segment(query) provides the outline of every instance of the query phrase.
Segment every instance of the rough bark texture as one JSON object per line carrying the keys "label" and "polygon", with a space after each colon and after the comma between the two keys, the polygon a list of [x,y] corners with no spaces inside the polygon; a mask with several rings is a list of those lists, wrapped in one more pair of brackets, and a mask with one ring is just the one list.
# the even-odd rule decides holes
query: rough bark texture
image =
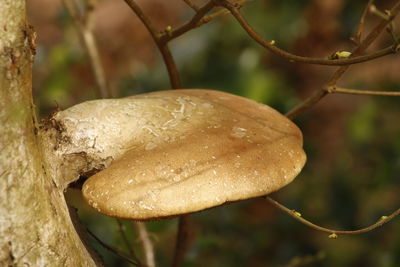
{"label": "rough bark texture", "polygon": [[26,21],[25,0],[0,0],[0,157],[0,266],[95,266],[96,264],[82,243],[72,224],[64,198],[62,188],[58,188],[54,182],[53,174],[41,151],[40,140],[36,134],[34,107],[32,103],[31,88],[31,68],[34,50],[33,33]]}

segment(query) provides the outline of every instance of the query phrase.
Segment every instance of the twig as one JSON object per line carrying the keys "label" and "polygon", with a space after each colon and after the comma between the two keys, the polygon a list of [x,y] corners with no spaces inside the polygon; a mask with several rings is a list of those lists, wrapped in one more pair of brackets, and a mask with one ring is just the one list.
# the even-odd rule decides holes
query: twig
{"label": "twig", "polygon": [[275,45],[273,41],[267,40],[260,36],[248,23],[241,14],[236,6],[225,0],[220,0],[222,6],[228,9],[231,13],[236,19],[251,38],[262,46],[275,54],[282,57],[294,62],[298,62],[302,63],[322,65],[335,66],[345,66],[364,62],[369,61],[391,54],[398,52],[393,45],[389,46],[385,48],[369,54],[360,56],[353,56],[348,58],[336,59],[316,58],[300,56],[292,54],[279,48]]}
{"label": "twig", "polygon": [[365,21],[366,17],[367,16],[371,5],[373,4],[374,0],[369,0],[367,4],[364,9],[360,19],[359,23],[357,27],[356,33],[354,38],[351,38],[351,40],[355,41],[356,45],[360,44],[361,40],[362,33],[364,32]]}
{"label": "twig", "polygon": [[199,7],[189,0],[183,0],[186,4],[194,10],[196,11],[199,10]]}
{"label": "twig", "polygon": [[102,246],[108,250],[113,253],[130,263],[136,266],[141,266],[140,264],[136,262],[132,259],[127,256],[123,253],[116,249],[110,246],[105,243],[95,235],[88,229],[87,230],[87,231],[89,234],[91,236]]}
{"label": "twig", "polygon": [[78,7],[77,9],[76,3],[71,3],[71,0],[63,0],[64,5],[70,15],[79,34],[81,42],[83,45],[89,58],[94,77],[97,85],[97,91],[98,95],[102,98],[106,98],[110,97],[110,92],[106,81],[104,69],[103,69],[94,35],[91,29],[91,24],[93,13],[93,6],[89,8],[86,12],[83,17],[79,16]]}
{"label": "twig", "polygon": [[[389,20],[391,16],[392,15],[390,11],[386,10],[383,12],[378,9],[377,9],[375,5],[370,5],[370,9],[369,7],[370,12],[384,20]],[[392,20],[388,25],[387,27],[387,31],[390,35],[396,45],[399,43],[398,37],[395,35],[394,30],[394,24]]]}
{"label": "twig", "polygon": [[176,38],[181,35],[196,27],[198,22],[212,9],[216,6],[215,1],[211,0],[204,5],[204,6],[197,10],[196,14],[194,15],[190,21],[178,28],[164,33],[159,36],[160,40],[162,43],[166,43],[175,38]]}
{"label": "twig", "polygon": [[389,14],[386,13],[381,11],[378,9],[377,9],[375,5],[370,5],[369,10],[371,13],[385,20],[388,20],[389,18]]}
{"label": "twig", "polygon": [[175,248],[175,252],[173,261],[172,266],[175,267],[181,266],[183,262],[185,253],[186,253],[189,234],[189,221],[190,215],[183,215],[179,217],[178,231]]}
{"label": "twig", "polygon": [[168,49],[167,43],[161,41],[157,34],[157,32],[149,18],[148,18],[134,0],[124,0],[132,10],[139,18],[148,30],[161,53],[168,72],[172,88],[176,89],[177,88],[181,88],[181,83],[178,71],[176,65],[169,48]]}
{"label": "twig", "polygon": [[141,9],[136,3],[135,1],[131,0],[124,0],[128,5],[134,12],[139,18],[147,29],[151,35],[154,40],[154,41],[158,42],[157,32],[155,28],[150,20],[144,13]]}
{"label": "twig", "polygon": [[314,91],[311,96],[308,97],[308,98],[285,114],[286,118],[293,119],[304,112],[312,107],[318,102],[325,96],[328,94],[328,90],[324,89],[320,89],[322,90],[314,90]]}
{"label": "twig", "polygon": [[387,96],[400,96],[400,92],[390,91],[378,91],[364,90],[346,89],[348,88],[331,87],[333,88],[329,90],[329,93],[342,93],[346,94],[363,95],[368,95]]}
{"label": "twig", "polygon": [[118,219],[116,219],[116,220],[118,227],[118,231],[119,231],[124,243],[125,243],[126,246],[133,259],[137,262],[138,262],[139,265],[143,265],[136,255],[125,233],[124,226],[120,220]]}
{"label": "twig", "polygon": [[169,75],[171,86],[174,89],[182,88],[181,79],[174,60],[171,52],[167,45],[168,44],[159,44],[158,47],[161,53]]}
{"label": "twig", "polygon": [[396,36],[394,28],[395,26],[394,27],[394,23],[393,21],[388,25],[387,30],[387,31],[391,37],[396,46],[397,47],[398,47],[399,41],[398,37]]}
{"label": "twig", "polygon": [[[206,16],[199,21],[196,26],[198,27],[209,22],[214,19],[218,17],[223,15],[230,14],[230,11],[225,8],[222,9],[211,14]],[[235,3],[235,4],[240,5],[240,6],[247,2],[253,1],[251,0],[240,0]]]}
{"label": "twig", "polygon": [[143,249],[145,257],[146,265],[148,267],[155,267],[154,252],[154,248],[152,243],[149,237],[149,235],[145,225],[143,222],[133,222],[134,225],[138,232],[139,236]]}
{"label": "twig", "polygon": [[[202,7],[197,9],[195,14],[190,21],[183,25],[177,28],[170,31],[165,31],[160,34],[159,38],[164,42],[168,42],[176,38],[193,29],[201,26],[220,16],[231,13],[227,9],[223,8],[209,15],[205,15],[212,10],[212,8],[216,6],[215,1],[210,1]],[[252,0],[239,0],[234,4],[241,5]]]}
{"label": "twig", "polygon": [[[332,86],[327,86],[320,90],[315,90],[312,95],[303,102],[298,106],[293,109],[286,114],[286,117],[293,119],[306,110],[310,108],[325,96],[330,93],[343,93],[359,95],[371,95],[394,96],[398,96],[399,92],[378,91],[358,90],[351,89],[339,88],[334,85],[330,85]],[[340,69],[334,74],[338,74],[341,69]]]}
{"label": "twig", "polygon": [[400,214],[400,208],[396,210],[388,216],[383,216],[375,223],[367,227],[356,230],[336,230],[323,227],[317,225],[305,219],[299,215],[299,213],[289,209],[270,197],[265,197],[265,199],[271,203],[271,204],[285,212],[297,220],[306,225],[316,230],[332,234],[339,234],[346,235],[359,234],[363,233],[368,232],[388,222]]}
{"label": "twig", "polygon": [[[288,118],[292,119],[296,117],[300,114],[304,112],[308,109],[313,106],[329,93],[329,88],[336,85],[337,82],[350,66],[348,64],[347,66],[343,66],[337,69],[335,73],[331,77],[328,81],[325,86],[318,90],[315,90],[311,96],[306,99],[287,113],[285,114]],[[370,45],[393,19],[397,16],[400,11],[400,1],[398,1],[393,7],[390,12],[391,15],[388,20],[381,20],[372,30],[366,37],[356,48],[353,52],[354,55],[364,52]],[[395,52],[399,50],[399,45],[394,47]]]}

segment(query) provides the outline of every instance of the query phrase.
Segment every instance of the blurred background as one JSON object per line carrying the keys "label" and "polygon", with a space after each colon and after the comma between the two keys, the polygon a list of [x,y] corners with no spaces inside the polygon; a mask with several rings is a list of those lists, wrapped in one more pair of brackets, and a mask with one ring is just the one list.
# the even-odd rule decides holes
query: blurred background
{"label": "blurred background", "polygon": [[[302,130],[308,161],[304,169],[295,181],[272,196],[317,224],[333,228],[351,230],[369,225],[400,206],[400,99],[395,97],[336,95],[326,97],[310,110],[294,120]],[[197,213],[192,216],[193,235],[184,266],[400,266],[400,218],[396,219],[382,227],[366,234],[329,239],[327,234],[311,229],[278,210],[262,199],[254,199]],[[185,88],[207,88],[226,91],[247,97],[269,105],[284,114],[324,84],[336,68],[293,63],[270,53],[251,40],[231,16],[225,15],[172,41],[169,45],[175,58]],[[314,57],[326,57],[339,50],[351,50],[354,46],[349,39],[353,35],[367,0],[254,0],[245,4],[241,11],[249,22],[262,36],[275,41],[277,46],[299,55]],[[58,107],[63,109],[80,102],[96,98],[95,83],[89,61],[70,16],[60,0],[28,0],[30,21],[37,32],[38,44],[33,76],[35,101],[39,113],[43,118]],[[156,46],[143,25],[123,1],[99,0],[94,9],[94,32],[108,84],[114,98],[170,88],[167,72]],[[367,90],[400,90],[400,59],[398,55],[391,55],[374,61],[353,66],[339,82],[341,87]],[[66,194],[70,203],[78,209],[78,213],[84,224],[106,243],[127,253],[116,220],[96,213],[83,202],[79,190],[71,189]],[[194,13],[182,0],[136,0],[160,31],[169,26],[176,27],[189,20]],[[172,259],[177,222],[177,218],[145,223],[155,246],[157,266],[168,266]],[[128,264],[90,239],[107,266],[129,266]],[[136,232],[130,221],[122,221],[127,236],[139,255],[141,250]],[[389,45],[392,39],[384,31],[380,38],[371,46],[370,51]],[[380,19],[371,14],[366,21],[366,33]],[[390,8],[395,1],[376,1],[376,6],[382,10]],[[199,6],[206,1],[192,0]],[[394,24],[399,25],[399,17]]]}

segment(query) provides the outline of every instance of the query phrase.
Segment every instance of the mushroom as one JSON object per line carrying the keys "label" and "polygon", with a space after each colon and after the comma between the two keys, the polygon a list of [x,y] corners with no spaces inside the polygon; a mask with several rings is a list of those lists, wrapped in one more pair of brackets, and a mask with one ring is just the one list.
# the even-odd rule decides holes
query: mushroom
{"label": "mushroom", "polygon": [[[268,106],[235,95],[211,90],[191,89],[187,90],[161,91],[120,99],[96,100],[83,103],[56,114],[54,118],[62,129],[63,140],[56,149],[63,158],[84,154],[84,159],[87,166],[82,169],[105,168],[87,179],[82,188],[83,196],[90,205],[98,211],[113,217],[140,220],[148,220],[181,215],[198,211],[233,202],[268,194],[277,190],[291,182],[301,170],[306,160],[305,154],[302,148],[302,133],[291,121]],[[70,181],[77,178],[65,178]]]}

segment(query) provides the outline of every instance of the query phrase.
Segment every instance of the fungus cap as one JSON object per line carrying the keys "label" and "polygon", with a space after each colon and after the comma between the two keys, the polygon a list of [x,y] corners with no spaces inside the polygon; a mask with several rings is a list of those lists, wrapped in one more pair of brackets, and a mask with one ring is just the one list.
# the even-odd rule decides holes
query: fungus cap
{"label": "fungus cap", "polygon": [[109,167],[88,178],[83,187],[84,198],[94,208],[100,212],[114,217],[144,220],[156,219],[194,212],[231,202],[265,195],[277,190],[291,182],[301,170],[306,160],[305,154],[302,148],[302,135],[300,130],[288,119],[270,107],[241,97],[218,91],[193,89],[185,90],[162,91],[129,97],[130,105],[135,105],[144,110],[137,110],[137,114],[128,114],[136,127],[125,153],[114,160]]}

